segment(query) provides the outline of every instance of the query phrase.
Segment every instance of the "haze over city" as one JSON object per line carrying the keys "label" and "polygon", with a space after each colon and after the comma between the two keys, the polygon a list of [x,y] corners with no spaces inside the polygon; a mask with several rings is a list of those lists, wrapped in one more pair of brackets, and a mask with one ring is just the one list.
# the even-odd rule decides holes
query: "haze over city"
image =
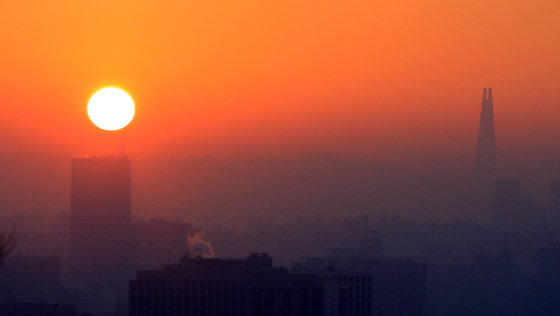
{"label": "haze over city", "polygon": [[[322,2],[318,1],[259,2],[119,1],[72,2],[6,1],[0,3],[0,279],[0,316],[22,310],[68,307],[67,315],[232,315],[284,313],[298,315],[510,315],[514,309],[522,315],[553,315],[560,310],[560,270],[554,267],[560,264],[560,107],[560,4],[554,1],[459,0]],[[181,303],[166,301],[175,281],[183,287]],[[44,292],[35,292],[33,275],[45,276]],[[268,283],[252,279],[255,274],[262,276]]]}

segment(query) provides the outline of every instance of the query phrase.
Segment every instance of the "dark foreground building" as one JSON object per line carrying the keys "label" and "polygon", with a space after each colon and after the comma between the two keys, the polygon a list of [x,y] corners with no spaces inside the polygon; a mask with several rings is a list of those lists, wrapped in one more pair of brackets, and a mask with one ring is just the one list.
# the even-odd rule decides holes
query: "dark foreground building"
{"label": "dark foreground building", "polygon": [[293,271],[298,271],[317,274],[321,282],[335,282],[339,290],[339,301],[344,303],[339,305],[339,315],[356,316],[371,316],[375,315],[392,316],[421,316],[426,314],[426,264],[409,259],[367,259],[307,258],[293,263]]}
{"label": "dark foreground building", "polygon": [[179,264],[167,265],[164,270],[138,271],[136,279],[130,282],[129,316],[188,315],[252,315],[256,316],[293,315],[307,316],[338,315],[336,311],[338,304],[336,287],[332,287],[319,282],[316,275],[305,273],[290,273],[286,268],[272,267],[272,259],[269,255],[253,253],[247,259],[208,259],[183,257]]}
{"label": "dark foreground building", "polygon": [[11,303],[0,305],[0,316],[77,316],[79,315],[74,308],[69,306],[56,304],[38,303]]}

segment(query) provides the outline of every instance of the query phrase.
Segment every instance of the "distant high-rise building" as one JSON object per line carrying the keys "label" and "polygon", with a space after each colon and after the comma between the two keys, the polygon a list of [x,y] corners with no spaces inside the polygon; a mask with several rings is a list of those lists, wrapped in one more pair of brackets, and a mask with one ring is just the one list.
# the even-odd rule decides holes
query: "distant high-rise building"
{"label": "distant high-rise building", "polygon": [[504,230],[512,230],[514,225],[515,220],[520,212],[521,202],[521,187],[520,180],[516,179],[497,179],[495,182],[495,190],[493,208],[493,225],[498,228]]}
{"label": "distant high-rise building", "polygon": [[475,170],[478,175],[491,177],[495,177],[497,172],[496,144],[496,140],[494,122],[493,97],[492,88],[483,88],[483,95],[480,120],[476,157]]}
{"label": "distant high-rise building", "polygon": [[73,287],[85,291],[88,297],[89,305],[98,308],[114,304],[115,295],[126,293],[126,282],[132,271],[131,205],[131,161],[125,156],[117,157],[87,158],[72,159],[71,184],[70,251],[71,267],[71,281]]}
{"label": "distant high-rise building", "polygon": [[504,231],[525,231],[533,229],[540,224],[544,223],[545,208],[544,205],[535,203],[532,196],[521,196],[521,182],[517,179],[497,179],[495,182],[495,194],[493,206],[493,225],[497,228]]}

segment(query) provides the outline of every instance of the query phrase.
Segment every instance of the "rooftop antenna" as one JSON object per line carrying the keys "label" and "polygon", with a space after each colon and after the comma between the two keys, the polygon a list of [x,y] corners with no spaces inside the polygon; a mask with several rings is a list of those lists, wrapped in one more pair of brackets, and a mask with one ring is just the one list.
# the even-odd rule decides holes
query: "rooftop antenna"
{"label": "rooftop antenna", "polygon": [[120,138],[119,156],[121,158],[126,157],[126,128],[127,127],[123,128],[120,134],[121,140]]}

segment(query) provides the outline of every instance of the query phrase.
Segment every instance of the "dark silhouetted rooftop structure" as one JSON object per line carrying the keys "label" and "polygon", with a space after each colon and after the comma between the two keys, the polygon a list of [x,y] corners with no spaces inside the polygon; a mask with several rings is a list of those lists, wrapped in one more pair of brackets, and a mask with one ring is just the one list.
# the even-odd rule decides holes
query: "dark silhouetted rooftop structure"
{"label": "dark silhouetted rooftop structure", "polygon": [[[152,316],[165,315],[289,315],[338,315],[334,313],[326,313],[324,309],[337,304],[328,302],[324,286],[320,284],[314,274],[300,273],[290,273],[286,268],[272,267],[272,258],[266,253],[254,253],[245,259],[192,258],[187,255],[181,259],[179,264],[168,265],[162,270],[138,271],[136,278],[130,282],[130,316],[148,315]],[[336,295],[331,298],[336,301]]]}

